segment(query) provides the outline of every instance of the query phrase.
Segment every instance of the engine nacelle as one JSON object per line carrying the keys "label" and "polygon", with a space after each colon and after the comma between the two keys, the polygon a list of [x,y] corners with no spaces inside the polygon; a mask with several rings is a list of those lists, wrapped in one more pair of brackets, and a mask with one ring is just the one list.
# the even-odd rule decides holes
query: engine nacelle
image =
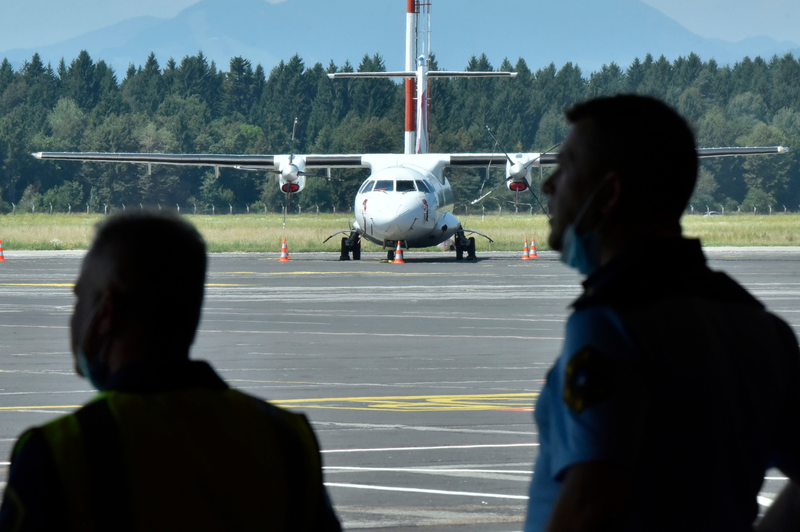
{"label": "engine nacelle", "polygon": [[530,186],[531,180],[530,176],[531,172],[530,167],[525,168],[531,160],[527,154],[519,153],[511,156],[513,162],[506,161],[506,184],[509,190],[516,192],[522,192]]}
{"label": "engine nacelle", "polygon": [[305,174],[306,164],[305,159],[301,156],[280,155],[275,157],[275,162],[278,167],[280,178],[284,181],[291,183],[296,181]]}
{"label": "engine nacelle", "polygon": [[304,189],[306,182],[306,177],[302,175],[297,176],[291,181],[286,180],[282,174],[279,177],[279,185],[282,192],[287,193],[296,193],[301,191]]}

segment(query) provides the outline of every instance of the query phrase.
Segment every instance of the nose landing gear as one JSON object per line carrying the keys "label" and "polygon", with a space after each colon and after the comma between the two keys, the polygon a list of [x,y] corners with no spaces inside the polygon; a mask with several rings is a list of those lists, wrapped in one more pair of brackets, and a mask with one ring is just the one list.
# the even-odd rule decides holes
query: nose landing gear
{"label": "nose landing gear", "polygon": [[341,242],[341,248],[340,261],[345,261],[350,260],[350,253],[351,251],[353,260],[361,260],[361,240],[358,234],[355,231],[351,232],[349,237],[342,237]]}
{"label": "nose landing gear", "polygon": [[454,240],[456,255],[456,261],[465,260],[463,255],[466,250],[468,260],[477,260],[475,249],[475,238],[471,237],[467,238],[463,230],[460,230],[456,232]]}

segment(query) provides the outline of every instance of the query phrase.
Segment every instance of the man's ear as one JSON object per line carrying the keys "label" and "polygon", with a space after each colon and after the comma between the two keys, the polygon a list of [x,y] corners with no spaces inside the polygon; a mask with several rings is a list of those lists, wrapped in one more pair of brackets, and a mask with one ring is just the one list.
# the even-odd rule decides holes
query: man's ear
{"label": "man's ear", "polygon": [[600,209],[603,214],[607,214],[613,210],[619,205],[622,191],[622,186],[619,174],[615,170],[607,173],[604,179],[607,183],[602,193],[602,197]]}
{"label": "man's ear", "polygon": [[103,291],[102,296],[103,301],[98,311],[96,319],[96,333],[102,336],[110,334],[120,329],[124,316],[123,292],[118,285],[113,283]]}

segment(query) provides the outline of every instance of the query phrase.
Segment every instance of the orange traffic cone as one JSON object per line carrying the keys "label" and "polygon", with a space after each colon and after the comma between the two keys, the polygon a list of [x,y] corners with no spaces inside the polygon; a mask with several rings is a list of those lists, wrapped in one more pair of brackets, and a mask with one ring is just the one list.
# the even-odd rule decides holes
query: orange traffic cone
{"label": "orange traffic cone", "polygon": [[289,262],[288,249],[286,240],[285,236],[283,239],[280,258],[278,262]]}
{"label": "orange traffic cone", "polygon": [[6,259],[4,258],[2,246],[2,240],[0,240],[0,262],[6,262]]}
{"label": "orange traffic cone", "polygon": [[397,241],[397,247],[395,253],[395,257],[393,263],[404,263],[403,256],[403,252],[401,246],[401,241]]}
{"label": "orange traffic cone", "polygon": [[530,260],[529,253],[527,238],[526,238],[524,242],[524,246],[523,253],[521,260]]}
{"label": "orange traffic cone", "polygon": [[536,238],[532,237],[531,242],[531,247],[529,255],[530,260],[531,259],[538,258],[538,255],[536,251],[535,239]]}

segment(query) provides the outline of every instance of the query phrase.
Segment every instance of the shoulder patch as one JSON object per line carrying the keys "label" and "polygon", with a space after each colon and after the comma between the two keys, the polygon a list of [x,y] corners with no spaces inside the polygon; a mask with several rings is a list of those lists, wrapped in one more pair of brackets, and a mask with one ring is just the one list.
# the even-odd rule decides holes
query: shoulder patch
{"label": "shoulder patch", "polygon": [[563,402],[577,414],[604,401],[614,394],[617,373],[614,361],[597,349],[591,346],[585,346],[572,356],[566,369],[563,391]]}

